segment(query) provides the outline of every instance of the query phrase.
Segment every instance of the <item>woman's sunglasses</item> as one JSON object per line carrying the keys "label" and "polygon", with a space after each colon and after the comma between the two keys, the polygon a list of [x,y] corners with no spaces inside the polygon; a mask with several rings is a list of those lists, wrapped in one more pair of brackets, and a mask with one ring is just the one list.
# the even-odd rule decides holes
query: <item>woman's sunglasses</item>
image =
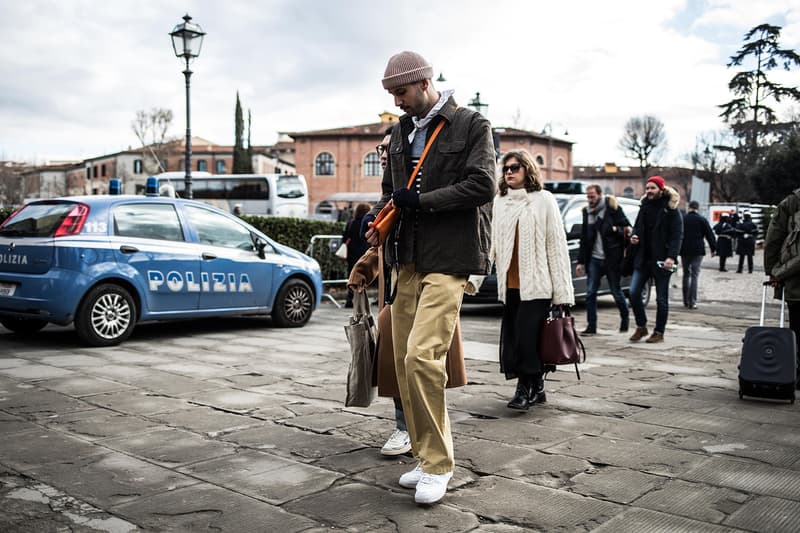
{"label": "woman's sunglasses", "polygon": [[504,174],[510,171],[513,173],[517,172],[521,167],[522,166],[518,163],[514,163],[514,164],[502,166],[502,173]]}

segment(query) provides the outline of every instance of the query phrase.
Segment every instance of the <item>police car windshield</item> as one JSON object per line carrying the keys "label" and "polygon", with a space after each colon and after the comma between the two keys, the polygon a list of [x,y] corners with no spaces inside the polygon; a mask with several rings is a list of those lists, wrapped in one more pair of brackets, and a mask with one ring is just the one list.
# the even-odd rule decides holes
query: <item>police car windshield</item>
{"label": "police car windshield", "polygon": [[304,193],[300,179],[295,176],[280,176],[277,181],[277,196],[283,198],[289,198],[287,199],[303,197]]}
{"label": "police car windshield", "polygon": [[47,237],[52,235],[75,206],[75,204],[66,202],[60,203],[49,202],[47,203],[28,204],[0,227],[0,235],[18,237]]}

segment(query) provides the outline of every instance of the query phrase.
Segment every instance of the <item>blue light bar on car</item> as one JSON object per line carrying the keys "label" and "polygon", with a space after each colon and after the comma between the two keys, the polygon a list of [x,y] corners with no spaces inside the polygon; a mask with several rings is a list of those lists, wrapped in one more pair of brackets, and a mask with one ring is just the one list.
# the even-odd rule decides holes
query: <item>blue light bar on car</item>
{"label": "blue light bar on car", "polygon": [[159,186],[158,185],[158,178],[153,176],[149,176],[146,181],[145,196],[159,196],[158,190]]}
{"label": "blue light bar on car", "polygon": [[117,195],[121,194],[121,180],[117,178],[109,180],[109,195]]}

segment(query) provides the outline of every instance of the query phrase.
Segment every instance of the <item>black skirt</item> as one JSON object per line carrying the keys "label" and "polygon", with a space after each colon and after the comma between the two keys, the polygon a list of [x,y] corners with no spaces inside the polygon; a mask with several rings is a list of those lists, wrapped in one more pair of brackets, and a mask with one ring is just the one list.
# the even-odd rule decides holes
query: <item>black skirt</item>
{"label": "black skirt", "polygon": [[539,345],[543,324],[551,304],[552,299],[539,299],[524,301],[520,301],[520,293],[518,289],[507,289],[501,328],[500,349],[500,369],[509,379],[543,373],[543,368],[539,352]]}

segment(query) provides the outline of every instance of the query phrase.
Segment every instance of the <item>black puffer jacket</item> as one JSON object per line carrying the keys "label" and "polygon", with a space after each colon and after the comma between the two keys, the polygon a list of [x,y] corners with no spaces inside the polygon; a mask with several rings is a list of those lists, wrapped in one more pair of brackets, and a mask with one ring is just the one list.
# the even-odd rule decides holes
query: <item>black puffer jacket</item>
{"label": "black puffer jacket", "polygon": [[[667,257],[677,260],[681,247],[683,236],[683,219],[681,214],[677,209],[680,199],[679,193],[671,187],[666,187],[662,196],[651,202],[647,200],[646,196],[641,199],[642,206],[639,212],[634,226],[633,235],[637,235],[640,241],[636,248],[636,254],[634,260],[634,268],[640,269],[644,267],[645,247],[649,246],[651,251],[650,256],[653,261],[664,261]],[[658,209],[656,220],[651,236],[645,234],[645,223],[646,211],[650,209]]]}
{"label": "black puffer jacket", "polygon": [[[395,263],[395,249],[401,264],[414,263],[417,272],[427,273],[470,274],[489,274],[489,267],[491,205],[495,192],[495,157],[490,123],[478,113],[457,105],[451,97],[430,124],[427,131],[429,136],[442,119],[446,124],[434,142],[424,162],[421,183],[420,210],[404,209],[398,228],[385,243],[385,257],[389,264]],[[370,213],[375,216],[390,199],[393,191],[407,186],[412,168],[408,135],[413,128],[411,117],[405,114],[400,120],[400,126],[393,129],[389,150],[388,165],[384,173],[382,184],[383,196]]]}

